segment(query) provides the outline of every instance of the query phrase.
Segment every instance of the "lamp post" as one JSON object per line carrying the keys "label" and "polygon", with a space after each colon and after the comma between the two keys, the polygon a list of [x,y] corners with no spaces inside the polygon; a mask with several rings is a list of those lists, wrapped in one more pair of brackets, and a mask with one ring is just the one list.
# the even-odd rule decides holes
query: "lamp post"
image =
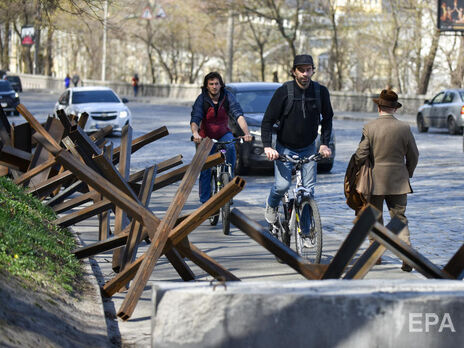
{"label": "lamp post", "polygon": [[104,8],[103,29],[103,37],[102,58],[102,67],[101,80],[105,82],[106,76],[106,55],[107,35],[107,27],[108,7],[108,2],[109,1],[105,0],[104,4]]}

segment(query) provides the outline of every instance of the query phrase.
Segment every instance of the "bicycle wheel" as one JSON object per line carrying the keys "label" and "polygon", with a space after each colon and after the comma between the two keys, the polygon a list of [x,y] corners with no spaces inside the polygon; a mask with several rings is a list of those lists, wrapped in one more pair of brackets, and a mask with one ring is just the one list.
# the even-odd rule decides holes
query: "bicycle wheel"
{"label": "bicycle wheel", "polygon": [[[211,196],[212,196],[218,192],[218,185],[217,174],[215,170],[212,170],[211,177]],[[219,220],[219,212],[218,212],[213,215],[212,214],[209,218],[210,225],[214,226],[217,225],[217,224]]]}
{"label": "bicycle wheel", "polygon": [[[309,198],[302,201],[302,202],[296,213],[296,219],[294,227],[296,250],[298,254],[312,263],[320,263],[322,250],[322,228],[319,211],[315,199]],[[309,214],[311,221],[309,225],[305,227],[305,219],[303,214]]]}
{"label": "bicycle wheel", "polygon": [[[230,231],[230,201],[229,201],[221,208],[222,220],[222,226],[223,232],[225,235],[229,235]],[[221,174],[222,187],[224,187],[229,183],[230,179],[230,174],[226,172]]]}

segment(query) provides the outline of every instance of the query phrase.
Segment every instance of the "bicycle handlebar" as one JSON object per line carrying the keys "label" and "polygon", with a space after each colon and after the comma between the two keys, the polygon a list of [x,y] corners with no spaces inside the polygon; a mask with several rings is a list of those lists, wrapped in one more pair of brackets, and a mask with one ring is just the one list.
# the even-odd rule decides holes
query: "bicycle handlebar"
{"label": "bicycle handlebar", "polygon": [[308,163],[312,161],[316,162],[321,160],[323,156],[319,153],[312,155],[308,157],[301,158],[296,155],[295,156],[283,155],[279,155],[278,161],[279,160],[283,162],[290,162],[296,164],[303,164]]}
{"label": "bicycle handlebar", "polygon": [[[218,145],[227,145],[234,142],[239,141],[241,143],[243,143],[243,138],[241,137],[234,137],[232,140],[223,142],[219,141],[215,139],[211,139],[213,143],[217,144]],[[190,141],[192,141],[194,140],[193,135],[192,135],[190,139]]]}

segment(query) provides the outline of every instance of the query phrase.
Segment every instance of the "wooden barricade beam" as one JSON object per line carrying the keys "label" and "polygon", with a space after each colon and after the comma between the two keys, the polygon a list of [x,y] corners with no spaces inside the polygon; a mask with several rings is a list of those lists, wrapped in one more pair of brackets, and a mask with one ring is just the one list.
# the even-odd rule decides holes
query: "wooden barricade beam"
{"label": "wooden barricade beam", "polygon": [[54,158],[50,158],[50,159],[33,168],[28,170],[20,176],[18,178],[14,179],[14,183],[18,185],[21,185],[28,181],[34,176],[43,171],[55,165],[56,163],[55,159]]}
{"label": "wooden barricade beam", "polygon": [[125,298],[117,315],[125,321],[131,316],[147,282],[159,258],[168,239],[169,233],[173,227],[187,199],[213,145],[212,140],[208,138],[204,138],[198,147],[191,164],[184,176],[172,201],[163,219],[157,229],[154,240],[150,245],[146,254],[147,256],[141,265],[134,279],[133,287],[131,286]]}
{"label": "wooden barricade beam", "polygon": [[22,172],[26,172],[30,164],[31,154],[27,152],[17,149],[0,141],[0,163],[6,166],[15,170],[18,170]]}
{"label": "wooden barricade beam", "polygon": [[312,264],[308,261],[299,255],[293,250],[281,242],[276,238],[270,234],[268,230],[253,220],[249,218],[238,209],[234,208],[231,212],[230,222],[235,226],[288,265],[303,276],[309,280],[321,279],[322,275],[328,266],[320,264]]}
{"label": "wooden barricade beam", "polygon": [[99,214],[110,209],[114,208],[114,204],[108,200],[104,199],[97,202],[88,207],[86,207],[78,211],[68,214],[53,221],[54,224],[58,225],[63,228],[68,227],[77,223],[85,220],[91,217]]}
{"label": "wooden barricade beam", "polygon": [[416,270],[427,278],[440,279],[457,279],[445,271],[441,270],[424,256],[403,241],[397,236],[379,223],[376,223],[375,228],[370,231],[371,235],[376,241],[384,246],[405,262],[416,269]]}
{"label": "wooden barricade beam", "polygon": [[[245,181],[239,177],[234,177],[225,187],[194,211],[186,217],[181,219],[179,223],[169,234],[168,241],[165,246],[165,250],[169,250],[173,245],[177,248],[179,243],[189,236],[187,235],[199,226],[210,216],[237,194],[242,191],[245,185]],[[128,283],[135,275],[141,262],[140,258],[145,257],[144,254],[128,266],[102,287],[102,293],[107,297],[111,297],[117,291]],[[198,251],[191,256],[196,258],[193,262],[210,274],[215,277],[219,276],[227,280],[239,280],[223,267],[199,251]],[[94,248],[90,247],[85,247],[74,252],[76,257],[80,254],[78,258],[87,257],[106,250],[102,248],[102,242]],[[146,231],[151,233],[149,238],[154,239],[153,231]],[[209,273],[213,268],[214,274]],[[117,242],[113,239],[112,243]]]}
{"label": "wooden barricade beam", "polygon": [[[156,178],[153,188],[153,191],[155,191],[165,187],[182,179],[189,166],[187,165],[181,167],[167,173]],[[203,170],[213,167],[220,163],[224,162],[225,158],[223,154],[219,152],[209,155],[202,169]],[[140,192],[140,184],[132,183],[131,181],[131,186],[135,192]]]}
{"label": "wooden barricade beam", "polygon": [[341,277],[345,269],[354,256],[357,251],[380,216],[380,211],[369,204],[364,208],[362,209],[355,224],[330,263],[328,268],[321,279],[337,279]]}
{"label": "wooden barricade beam", "polygon": [[[56,214],[59,214],[69,210],[86,203],[92,201],[96,200],[99,196],[99,193],[95,191],[90,191],[86,193],[85,193],[65,202],[57,204],[58,205],[53,206],[53,209]],[[80,180],[75,184],[79,184],[77,183],[83,184]]]}
{"label": "wooden barricade beam", "polygon": [[[130,160],[132,136],[132,129],[128,124],[122,128],[119,161],[118,173],[123,180],[127,183],[130,171]],[[130,223],[124,211],[117,207],[116,206],[114,225],[114,234],[117,235]],[[113,251],[112,266],[113,269],[117,274],[122,266],[124,248],[119,248]],[[145,206],[147,206],[146,202],[140,201],[140,194],[137,198],[139,202]],[[137,232],[140,224],[134,220],[132,225],[137,225]],[[111,159],[107,159],[107,163],[112,166]],[[132,190],[128,184],[124,185],[129,189]],[[151,175],[155,175],[153,171]]]}
{"label": "wooden barricade beam", "polygon": [[456,279],[462,280],[464,277],[464,243],[448,262],[442,270],[446,272]]}
{"label": "wooden barricade beam", "polygon": [[168,260],[180,276],[182,280],[186,281],[190,281],[195,279],[195,276],[193,272],[184,260],[182,255],[178,252],[176,248],[171,248],[170,250],[165,253],[165,255]]}
{"label": "wooden barricade beam", "polygon": [[[136,152],[138,150],[144,146],[163,137],[168,135],[169,133],[166,127],[164,126],[159,128],[137,138],[133,140],[131,145],[132,153]],[[119,161],[119,157],[121,148],[119,147],[115,147],[113,155],[113,163],[117,163]]]}
{"label": "wooden barricade beam", "polygon": [[[384,246],[375,241],[370,244],[370,245],[360,257],[356,261],[352,267],[348,270],[343,278],[346,279],[363,279],[365,276],[376,263],[378,259],[382,256],[386,249]],[[406,225],[402,222],[395,216],[389,223],[386,228],[396,234],[400,234],[401,232],[405,230]]]}
{"label": "wooden barricade beam", "polygon": [[[142,231],[143,227],[138,221],[132,220],[130,230],[127,242],[122,256],[120,265],[121,269],[124,269],[127,263],[133,262],[136,256],[138,244],[142,239]],[[156,165],[145,169],[145,175],[144,175],[141,189],[139,193],[139,199],[146,208],[148,208],[155,176],[156,176]]]}

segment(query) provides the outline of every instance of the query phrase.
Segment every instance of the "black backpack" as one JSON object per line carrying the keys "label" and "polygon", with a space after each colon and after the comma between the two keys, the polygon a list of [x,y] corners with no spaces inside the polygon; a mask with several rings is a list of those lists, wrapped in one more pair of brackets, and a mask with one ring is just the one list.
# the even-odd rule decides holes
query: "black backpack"
{"label": "black backpack", "polygon": [[[300,101],[303,99],[299,98],[295,98],[294,91],[294,81],[292,80],[293,81],[288,81],[283,84],[287,87],[288,95],[286,105],[284,110],[283,117],[286,117],[289,113],[293,105],[294,101]],[[321,106],[320,89],[320,85],[317,81],[312,81],[314,85],[315,94],[315,98],[305,98],[306,101],[309,101],[316,100],[316,103],[319,114],[321,113]]]}

